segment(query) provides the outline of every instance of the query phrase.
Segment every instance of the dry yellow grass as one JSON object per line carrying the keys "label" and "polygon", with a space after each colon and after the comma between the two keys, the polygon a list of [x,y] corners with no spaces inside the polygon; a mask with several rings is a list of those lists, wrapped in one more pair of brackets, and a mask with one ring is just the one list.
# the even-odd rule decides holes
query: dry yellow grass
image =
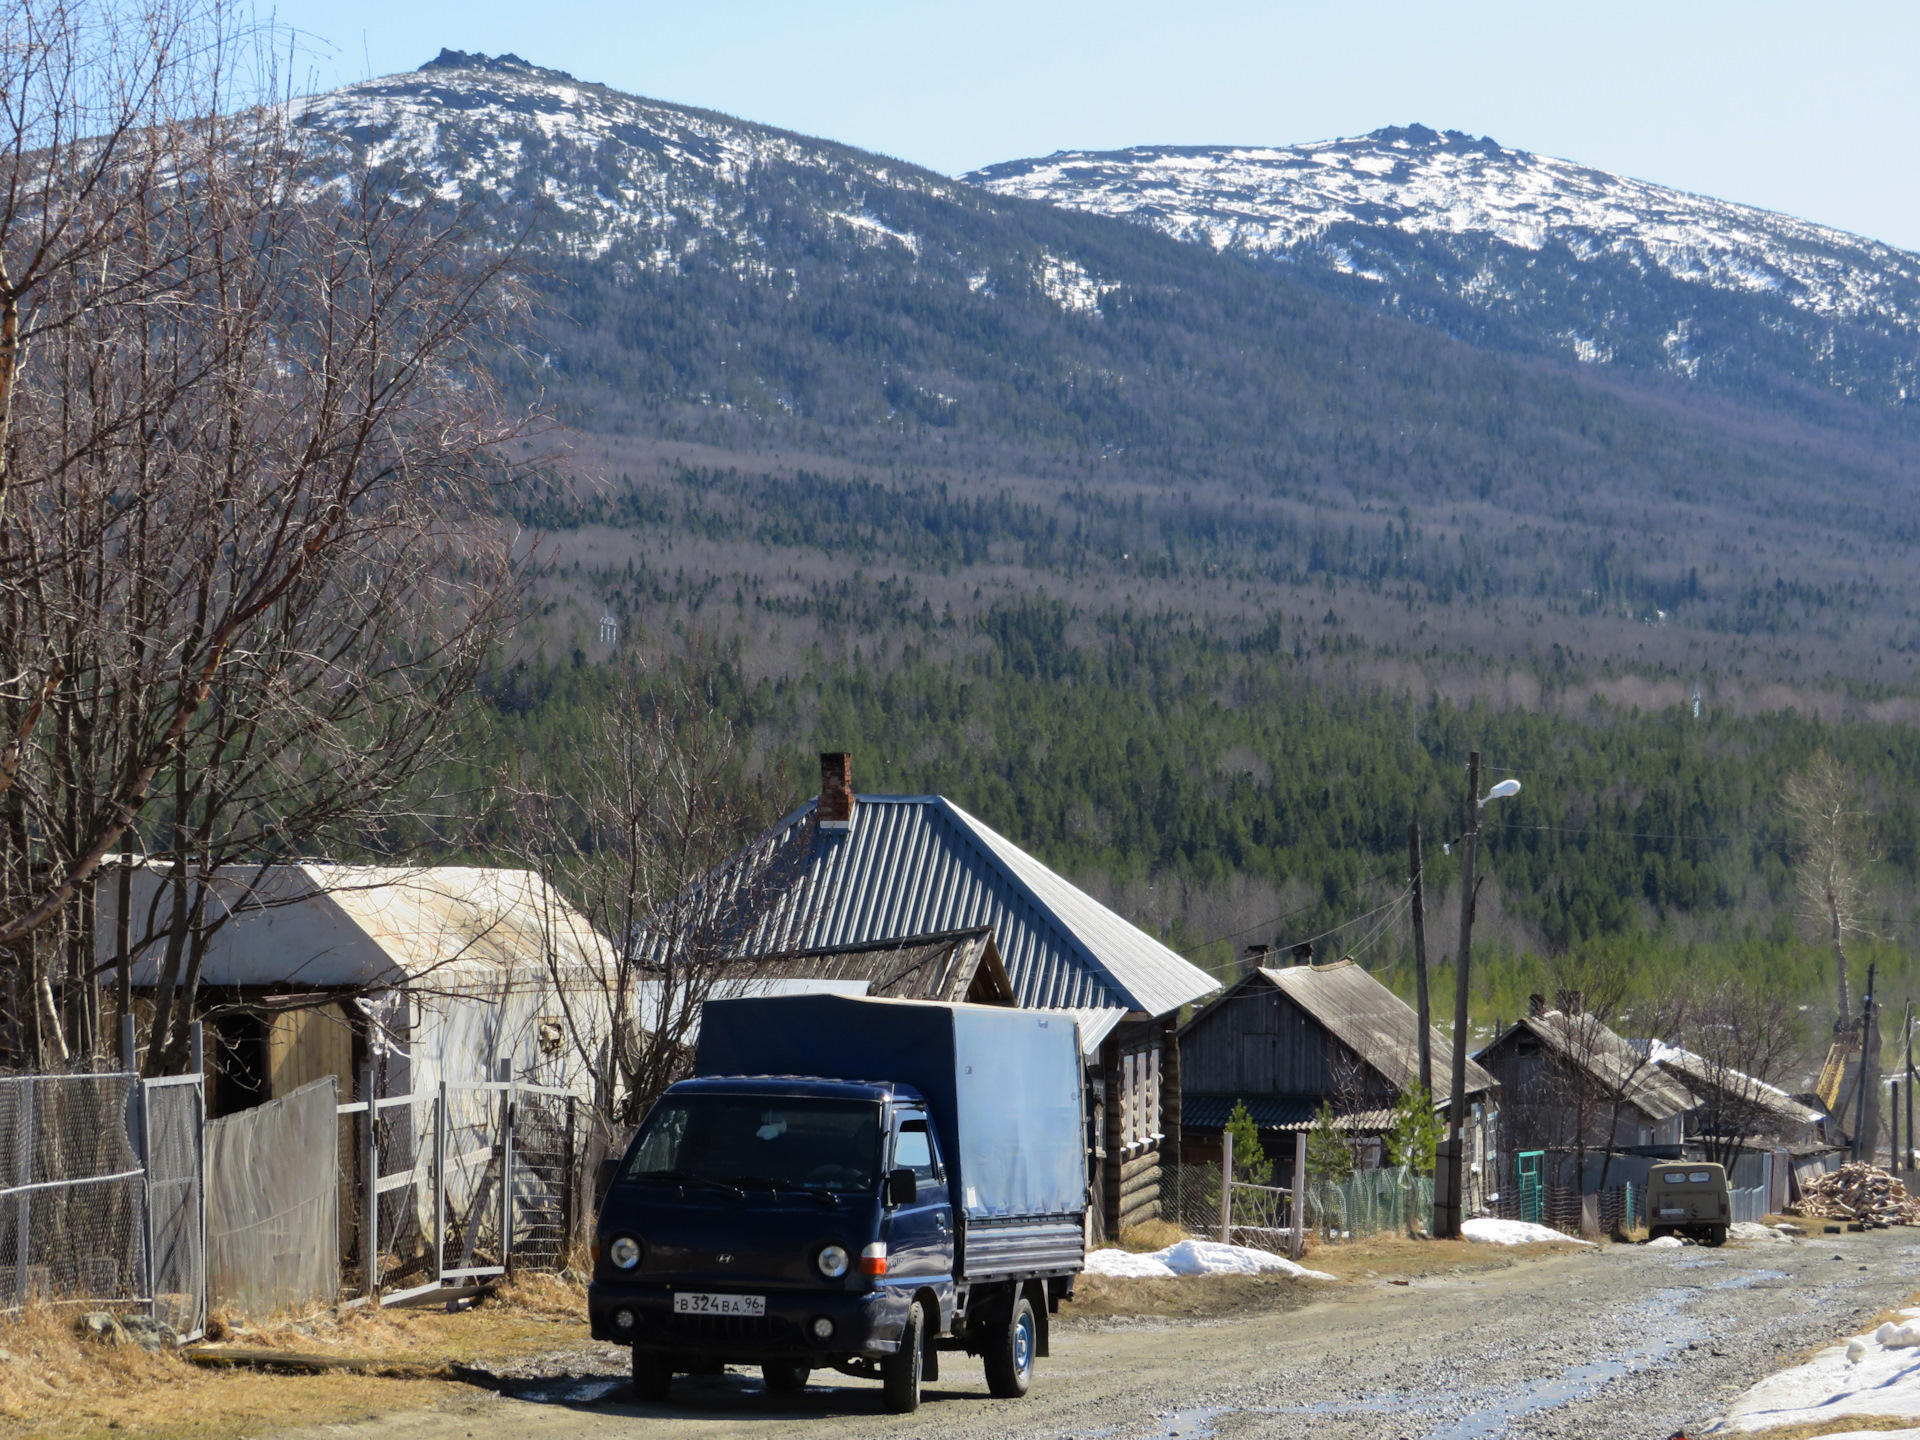
{"label": "dry yellow grass", "polygon": [[1139,1225],[1125,1227],[1120,1231],[1119,1248],[1136,1253],[1154,1252],[1189,1238],[1188,1232],[1171,1222],[1156,1218]]}
{"label": "dry yellow grass", "polygon": [[[48,1309],[0,1322],[0,1440],[79,1440],[109,1434],[223,1440],[280,1426],[347,1421],[471,1400],[472,1385],[449,1379],[403,1379],[345,1373],[299,1374],[206,1369],[172,1352],[152,1354],[131,1343],[108,1344],[76,1334],[73,1311]],[[256,1325],[221,1326],[220,1343],[257,1349],[348,1357],[377,1357],[385,1363],[482,1368],[586,1341],[584,1294],[580,1286],[534,1276],[457,1315],[433,1308],[406,1310],[317,1310]]]}

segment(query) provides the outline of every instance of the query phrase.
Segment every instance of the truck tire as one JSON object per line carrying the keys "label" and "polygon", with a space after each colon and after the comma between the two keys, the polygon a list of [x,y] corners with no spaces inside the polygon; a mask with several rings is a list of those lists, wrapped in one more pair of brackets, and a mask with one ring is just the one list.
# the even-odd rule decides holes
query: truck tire
{"label": "truck tire", "polygon": [[1724,1224],[1710,1227],[1707,1243],[1711,1246],[1720,1246],[1725,1244],[1728,1237],[1729,1227]]}
{"label": "truck tire", "polygon": [[1037,1341],[1037,1323],[1031,1302],[1024,1294],[1016,1299],[1003,1330],[992,1337],[984,1356],[985,1373],[990,1392],[996,1398],[1021,1398],[1029,1391]]}
{"label": "truck tire", "polygon": [[911,1306],[899,1340],[899,1349],[893,1354],[882,1358],[881,1367],[885,1408],[888,1412],[898,1414],[912,1413],[918,1408],[921,1396],[924,1336],[923,1311],[917,1303]]}
{"label": "truck tire", "polygon": [[668,1353],[635,1345],[632,1354],[633,1384],[636,1398],[642,1402],[659,1403],[668,1399],[674,1372]]}
{"label": "truck tire", "polygon": [[780,1394],[797,1394],[804,1391],[810,1374],[809,1367],[796,1363],[769,1363],[762,1366],[763,1381],[768,1392]]}

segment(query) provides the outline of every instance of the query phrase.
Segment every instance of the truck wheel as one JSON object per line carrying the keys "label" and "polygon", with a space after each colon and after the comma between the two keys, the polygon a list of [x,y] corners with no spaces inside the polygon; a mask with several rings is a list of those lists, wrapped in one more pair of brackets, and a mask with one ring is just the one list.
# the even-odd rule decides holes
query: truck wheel
{"label": "truck wheel", "polygon": [[917,1303],[910,1306],[909,1315],[900,1337],[898,1351],[882,1358],[881,1366],[885,1407],[890,1413],[902,1414],[915,1412],[920,1404],[923,1359],[924,1325],[922,1308]]}
{"label": "truck wheel", "polygon": [[1728,1226],[1723,1224],[1710,1227],[1707,1242],[1710,1246],[1717,1246],[1724,1245],[1728,1237]]}
{"label": "truck wheel", "polygon": [[1031,1301],[1022,1294],[1016,1301],[1003,1331],[994,1337],[985,1354],[985,1371],[990,1393],[998,1398],[1018,1398],[1027,1394],[1030,1385],[1037,1341],[1037,1325]]}
{"label": "truck wheel", "polygon": [[633,1383],[636,1397],[643,1402],[660,1403],[668,1399],[674,1372],[668,1355],[662,1351],[635,1346],[632,1353]]}
{"label": "truck wheel", "polygon": [[810,1374],[809,1367],[795,1363],[770,1363],[762,1366],[763,1381],[767,1390],[772,1393],[785,1394],[797,1394],[804,1391]]}

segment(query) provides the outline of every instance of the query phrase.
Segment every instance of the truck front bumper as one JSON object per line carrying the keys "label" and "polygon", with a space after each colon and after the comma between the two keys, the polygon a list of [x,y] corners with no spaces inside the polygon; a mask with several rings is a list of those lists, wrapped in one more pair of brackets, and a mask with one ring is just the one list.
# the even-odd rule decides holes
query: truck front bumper
{"label": "truck front bumper", "polygon": [[[859,1355],[871,1357],[896,1353],[912,1293],[883,1287],[867,1292],[765,1292],[766,1314],[758,1317],[675,1314],[671,1287],[641,1284],[623,1285],[597,1281],[589,1286],[588,1301],[592,1337],[600,1341],[656,1349],[689,1356],[722,1357],[746,1364],[767,1360],[809,1361],[823,1367],[835,1356]],[[816,1321],[829,1322],[831,1333],[819,1335]]]}

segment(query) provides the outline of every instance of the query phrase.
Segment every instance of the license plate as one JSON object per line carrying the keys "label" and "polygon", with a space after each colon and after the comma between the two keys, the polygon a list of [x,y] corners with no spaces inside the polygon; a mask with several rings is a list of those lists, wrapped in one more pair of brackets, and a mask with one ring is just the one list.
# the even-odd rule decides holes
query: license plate
{"label": "license plate", "polygon": [[1659,1211],[1663,1217],[1678,1216],[1685,1216],[1689,1213],[1686,1207],[1670,1208],[1663,1208]]}
{"label": "license plate", "polygon": [[681,1292],[676,1292],[673,1297],[675,1314],[761,1317],[765,1315],[766,1300],[764,1296]]}

